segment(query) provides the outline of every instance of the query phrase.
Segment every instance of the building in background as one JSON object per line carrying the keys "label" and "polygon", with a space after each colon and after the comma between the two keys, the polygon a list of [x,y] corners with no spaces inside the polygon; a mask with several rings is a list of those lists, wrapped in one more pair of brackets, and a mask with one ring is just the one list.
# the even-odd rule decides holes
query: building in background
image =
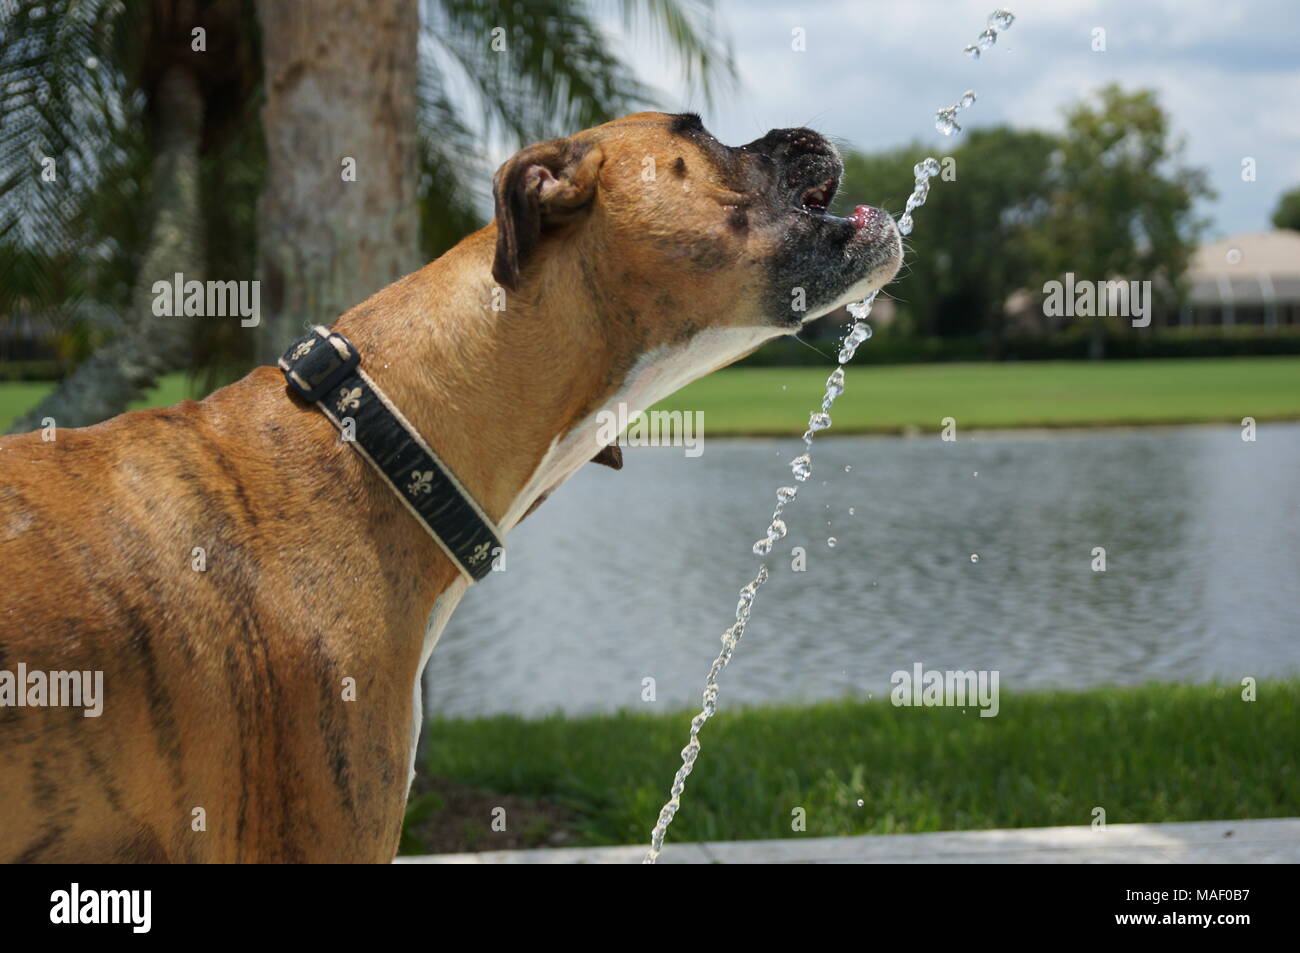
{"label": "building in background", "polygon": [[1285,229],[1237,235],[1201,246],[1193,257],[1186,276],[1189,287],[1189,297],[1182,310],[1164,315],[1166,325],[1183,327],[1250,325],[1272,327],[1300,325],[1300,232]]}
{"label": "building in background", "polygon": [[[1291,330],[1300,327],[1300,231],[1285,229],[1236,235],[1198,247],[1184,276],[1188,297],[1181,308],[1155,310],[1151,327],[1179,328],[1252,326],[1267,329]],[[1004,304],[1008,333],[1034,336],[1066,331],[1075,318],[1045,315],[1042,292],[1023,288],[1012,293]]]}

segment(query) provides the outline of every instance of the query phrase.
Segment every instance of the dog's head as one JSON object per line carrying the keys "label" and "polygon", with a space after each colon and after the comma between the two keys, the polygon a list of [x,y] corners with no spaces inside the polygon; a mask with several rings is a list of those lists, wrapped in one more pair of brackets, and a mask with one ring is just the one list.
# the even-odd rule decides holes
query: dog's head
{"label": "dog's head", "polygon": [[700,332],[718,328],[752,330],[753,336],[732,335],[744,348],[720,363],[729,363],[764,340],[797,330],[806,322],[865,295],[891,279],[901,263],[901,241],[890,215],[863,205],[845,219],[827,211],[844,169],[835,148],[822,136],[807,128],[779,129],[741,147],[726,146],[709,134],[694,114],[639,113],[566,138],[530,146],[503,165],[494,179],[497,237],[493,276],[505,288],[528,295],[546,294],[552,281],[570,285],[576,276],[616,320],[642,323],[642,347],[668,342],[683,343]]}

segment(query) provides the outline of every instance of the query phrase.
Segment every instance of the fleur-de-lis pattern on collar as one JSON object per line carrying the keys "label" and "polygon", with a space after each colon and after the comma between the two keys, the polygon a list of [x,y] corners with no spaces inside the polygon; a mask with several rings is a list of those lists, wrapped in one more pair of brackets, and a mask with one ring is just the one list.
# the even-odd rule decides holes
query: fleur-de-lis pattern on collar
{"label": "fleur-de-lis pattern on collar", "polygon": [[291,343],[279,361],[290,393],[317,406],[381,478],[460,570],[472,580],[481,580],[495,569],[492,553],[503,550],[501,532],[431,448],[361,367],[361,353],[342,335],[318,326],[310,335]]}
{"label": "fleur-de-lis pattern on collar", "polygon": [[362,391],[360,387],[355,387],[350,390],[345,387],[340,390],[340,399],[337,404],[337,411],[341,413],[345,412],[350,409],[356,409],[360,407],[360,399],[362,396]]}
{"label": "fleur-de-lis pattern on collar", "polygon": [[411,483],[407,486],[407,492],[412,496],[416,496],[422,493],[427,494],[432,491],[432,487],[431,483],[433,476],[433,471],[413,471],[411,475],[412,479]]}

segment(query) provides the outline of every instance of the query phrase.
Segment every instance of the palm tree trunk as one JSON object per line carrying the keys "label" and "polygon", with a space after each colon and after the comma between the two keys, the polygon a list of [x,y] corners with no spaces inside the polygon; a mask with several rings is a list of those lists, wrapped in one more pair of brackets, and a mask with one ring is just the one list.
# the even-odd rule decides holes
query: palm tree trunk
{"label": "palm tree trunk", "polygon": [[10,432],[22,432],[40,427],[44,418],[53,418],[59,427],[77,427],[97,423],[124,411],[129,402],[142,396],[163,375],[187,364],[193,318],[154,316],[152,284],[159,280],[171,280],[176,272],[184,273],[186,280],[203,278],[199,173],[199,151],[204,107],[195,77],[190,71],[173,67],[161,82],[155,104],[157,149],[151,173],[155,210],[148,248],[134,283],[129,312],[125,315],[120,333],[70,373],[37,407],[16,421]]}
{"label": "palm tree trunk", "polygon": [[[258,360],[272,363],[288,343],[313,324],[327,323],[377,290],[418,267],[417,39],[419,24],[417,0],[258,0],[266,98],[262,119],[267,148],[267,173],[258,211],[262,319],[257,332]],[[354,167],[355,182],[345,174]]]}

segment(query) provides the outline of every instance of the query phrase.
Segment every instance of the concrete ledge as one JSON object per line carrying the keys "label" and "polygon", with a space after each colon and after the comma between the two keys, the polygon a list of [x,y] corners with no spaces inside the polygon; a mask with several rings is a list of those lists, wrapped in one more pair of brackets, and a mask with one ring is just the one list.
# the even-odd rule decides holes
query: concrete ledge
{"label": "concrete ledge", "polygon": [[[671,864],[735,863],[1121,863],[1300,863],[1300,818],[1151,824],[1117,824],[1098,829],[1086,826],[820,838],[790,838],[777,840],[667,844],[659,862]],[[567,848],[398,857],[396,863],[491,864],[605,864],[640,863],[646,852],[644,844],[601,848]]]}

